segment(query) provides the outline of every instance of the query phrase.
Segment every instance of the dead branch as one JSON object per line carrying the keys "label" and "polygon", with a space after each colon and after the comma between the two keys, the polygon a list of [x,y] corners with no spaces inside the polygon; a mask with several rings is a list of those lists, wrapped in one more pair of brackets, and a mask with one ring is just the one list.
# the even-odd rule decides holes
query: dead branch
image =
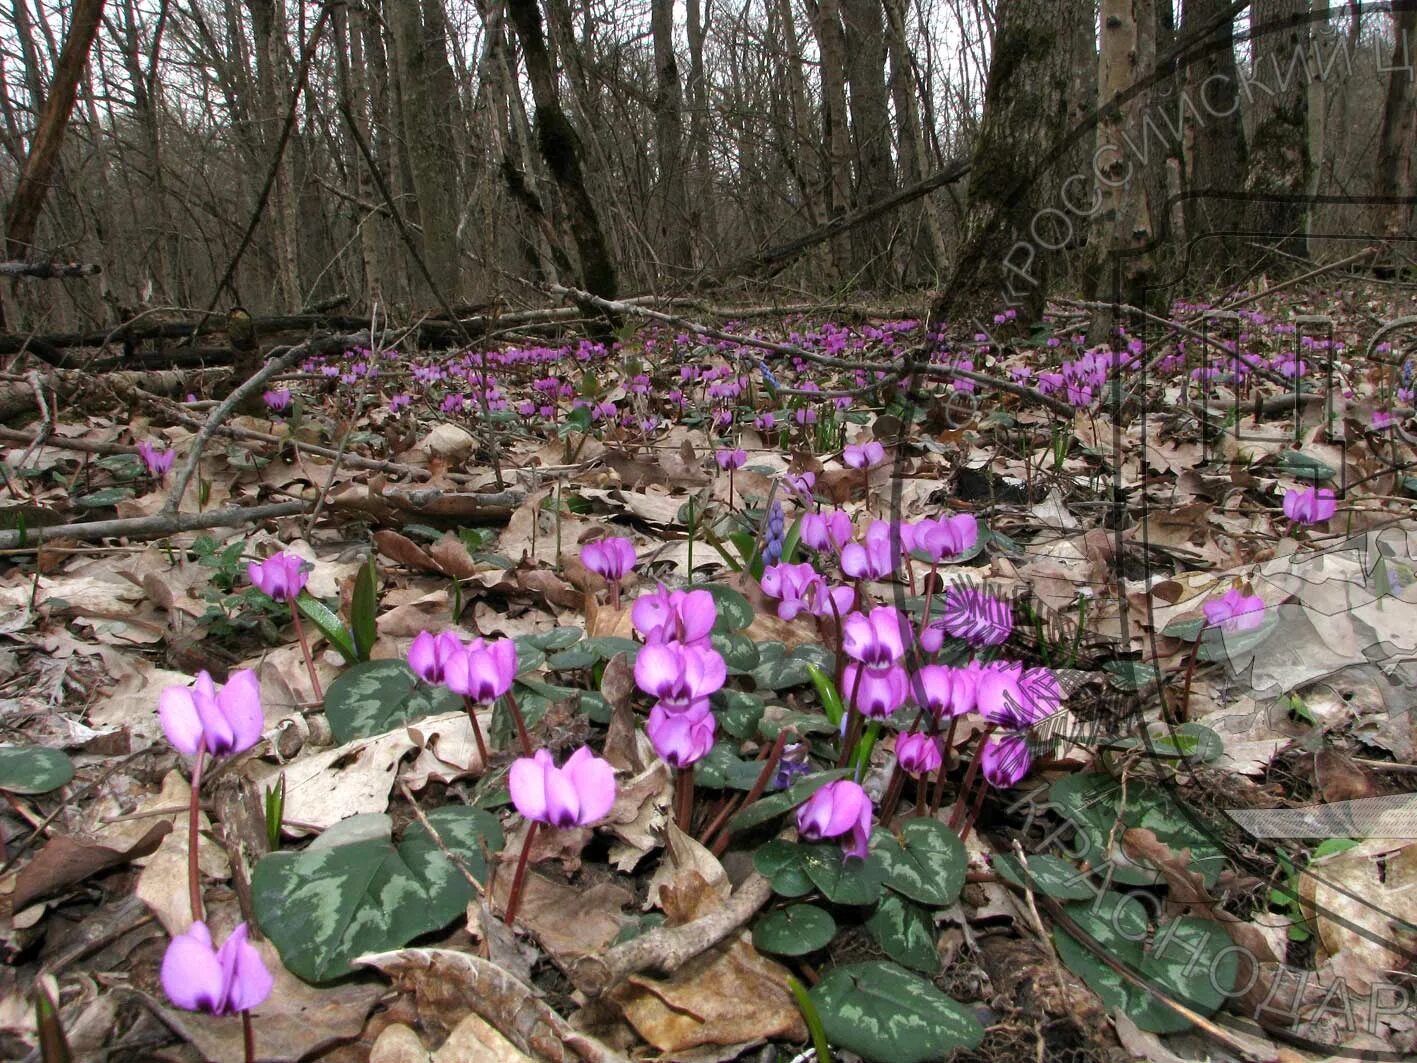
{"label": "dead branch", "polygon": [[573,1027],[538,996],[535,990],[493,963],[471,954],[444,949],[405,949],[359,956],[354,963],[376,968],[402,986],[415,990],[422,1009],[454,1015],[475,1011],[523,1051],[554,1063],[629,1063],[628,1058]]}
{"label": "dead branch", "polygon": [[97,264],[70,262],[50,262],[6,261],[0,263],[0,276],[39,279],[53,279],[75,277],[99,274],[103,269]]}
{"label": "dead branch", "polygon": [[599,956],[587,956],[577,961],[570,974],[577,988],[592,997],[600,996],[633,974],[648,970],[667,974],[717,944],[748,921],[773,896],[770,880],[754,872],[741,884],[724,904],[707,915],[681,926],[656,928]]}
{"label": "dead branch", "polygon": [[67,538],[88,541],[114,537],[124,537],[132,539],[153,539],[183,532],[237,526],[253,521],[298,515],[307,511],[313,503],[305,501],[294,501],[254,506],[223,509],[194,514],[164,512],[152,516],[66,524],[15,531],[0,531],[0,549],[15,549],[58,538]]}

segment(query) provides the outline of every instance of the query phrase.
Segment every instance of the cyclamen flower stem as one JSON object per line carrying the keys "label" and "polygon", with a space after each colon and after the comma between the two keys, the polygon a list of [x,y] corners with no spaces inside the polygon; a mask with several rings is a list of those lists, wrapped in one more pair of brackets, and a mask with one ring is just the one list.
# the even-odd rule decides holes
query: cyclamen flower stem
{"label": "cyclamen flower stem", "polygon": [[[950,825],[952,829],[959,830],[964,816],[965,803],[979,771],[985,741],[994,729],[994,724],[988,724],[981,733],[972,759],[959,793],[955,813],[952,815]],[[987,780],[980,780],[980,790],[987,788]]]}
{"label": "cyclamen flower stem", "polygon": [[864,674],[864,665],[858,669],[847,706],[848,727],[843,739],[843,746],[838,768],[845,767],[849,762],[859,737],[865,717],[857,710],[856,703],[862,678]]}
{"label": "cyclamen flower stem", "polygon": [[680,830],[686,834],[690,833],[694,799],[694,768],[692,764],[676,770],[675,776],[676,792],[676,821]]}
{"label": "cyclamen flower stem", "polygon": [[244,1053],[246,1063],[255,1063],[256,1058],[253,1026],[249,1009],[243,1009],[240,1014],[242,1022]]}
{"label": "cyclamen flower stem", "polygon": [[465,697],[465,705],[470,719],[482,769],[486,771],[490,763],[488,752],[477,715],[476,704],[469,698]]}
{"label": "cyclamen flower stem", "polygon": [[295,598],[291,598],[290,603],[292,619],[301,646],[316,703],[323,703],[324,698],[307,639],[303,628]]}
{"label": "cyclamen flower stem", "polygon": [[618,611],[620,607],[620,582],[618,580],[610,582],[609,592],[611,608]]}
{"label": "cyclamen flower stem", "polygon": [[[781,729],[768,754],[767,759],[752,787],[738,807],[745,808],[758,800],[765,791],[777,768],[786,744],[788,729]],[[734,805],[729,802],[702,837],[702,844],[709,846],[709,840],[718,832],[722,832],[710,847],[715,856],[721,856],[726,849],[730,835],[725,828],[726,824]]]}
{"label": "cyclamen flower stem", "polygon": [[206,751],[206,739],[204,734],[199,741],[192,772],[189,811],[189,840],[188,863],[189,893],[192,922],[204,921],[198,854],[200,801],[199,794]]}
{"label": "cyclamen flower stem", "polygon": [[887,824],[893,814],[903,792],[904,780],[904,774],[898,761],[894,765],[880,806],[879,817],[881,824]]}
{"label": "cyclamen flower stem", "polygon": [[529,819],[527,834],[518,860],[509,894],[504,921],[509,928],[513,926],[519,907],[530,853],[539,825],[538,821]]}
{"label": "cyclamen flower stem", "polygon": [[514,721],[524,756],[529,757],[533,756],[534,751],[523,716],[516,700],[509,688],[504,695],[507,708]]}
{"label": "cyclamen flower stem", "polygon": [[[966,842],[981,811],[984,800],[989,788],[987,781],[980,779],[974,799],[967,818],[960,830],[959,835],[961,843]],[[960,801],[962,806],[963,796]]]}
{"label": "cyclamen flower stem", "polygon": [[934,561],[926,578],[925,596],[920,627],[922,633],[929,623],[933,596],[939,561]]}

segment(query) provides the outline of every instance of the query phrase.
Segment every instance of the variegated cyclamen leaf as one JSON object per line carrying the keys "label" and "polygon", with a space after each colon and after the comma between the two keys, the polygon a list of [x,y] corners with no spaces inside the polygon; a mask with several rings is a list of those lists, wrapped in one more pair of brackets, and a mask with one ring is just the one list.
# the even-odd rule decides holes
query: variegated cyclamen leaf
{"label": "variegated cyclamen leaf", "polygon": [[70,759],[62,751],[43,747],[0,747],[0,790],[21,794],[42,794],[59,788],[72,780],[74,772]]}
{"label": "variegated cyclamen leaf", "polygon": [[831,1044],[853,1051],[872,1063],[921,1063],[946,1058],[955,1048],[973,1048],[979,1044],[985,1031],[973,1015],[926,980],[892,963],[873,962],[835,968],[810,993]]}
{"label": "variegated cyclamen leaf", "polygon": [[[257,924],[279,951],[283,963],[295,974],[309,982],[329,981],[352,972],[351,959],[365,952],[399,948],[420,935],[442,928],[463,914],[474,893],[470,883],[421,826],[414,825],[398,847],[387,836],[331,847],[270,854],[259,861],[252,876],[252,902]],[[436,810],[427,817],[443,843],[480,882],[486,877],[486,857],[500,848],[504,839],[494,817],[480,809],[458,806]]]}
{"label": "variegated cyclamen leaf", "polygon": [[933,920],[929,911],[893,893],[887,892],[881,899],[875,911],[867,921],[866,926],[872,936],[890,958],[907,967],[933,975],[939,970],[940,960],[936,945]]}
{"label": "variegated cyclamen leaf", "polygon": [[804,955],[825,947],[835,935],[836,925],[831,915],[822,909],[809,904],[797,904],[770,912],[758,922],[753,931],[753,945],[760,950],[786,956]]}
{"label": "variegated cyclamen leaf", "polygon": [[872,849],[879,858],[884,872],[886,885],[897,892],[927,905],[942,906],[953,903],[963,886],[967,860],[964,848],[955,832],[938,820],[917,818],[909,821],[896,836],[879,827],[873,834]]}
{"label": "variegated cyclamen leaf", "polygon": [[325,711],[337,744],[342,744],[364,737],[385,734],[401,724],[427,716],[456,712],[462,707],[462,699],[445,687],[423,683],[404,661],[384,659],[359,664],[340,675],[326,690]]}

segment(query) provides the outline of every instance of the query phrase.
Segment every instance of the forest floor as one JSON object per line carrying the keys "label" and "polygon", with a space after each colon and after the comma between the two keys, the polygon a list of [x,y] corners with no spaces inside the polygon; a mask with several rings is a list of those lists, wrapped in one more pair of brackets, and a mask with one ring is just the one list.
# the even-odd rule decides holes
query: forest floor
{"label": "forest floor", "polygon": [[[1109,349],[1086,342],[1087,311],[1059,302],[1046,326],[940,345],[914,320],[839,314],[706,322],[627,320],[612,344],[570,334],[455,352],[408,352],[391,332],[375,347],[273,360],[239,413],[199,392],[174,402],[133,381],[94,377],[78,400],[31,373],[44,416],[8,438],[0,519],[0,838],[0,1059],[246,1059],[241,1018],[180,1009],[159,973],[170,942],[202,915],[219,943],[243,922],[275,986],[252,1010],[255,1058],[274,1061],[807,1060],[817,1032],[841,1061],[1411,1058],[1417,1050],[1417,846],[1410,841],[1417,610],[1413,296],[1394,286],[1231,292],[1213,312],[1180,304]],[[264,716],[254,745],[202,763],[192,898],[192,767],[157,714],[160,696],[206,671],[219,686],[251,668]],[[560,763],[584,745],[615,768],[614,805],[594,821],[530,831],[508,770],[532,746]],[[423,631],[516,645],[513,688],[465,701],[410,648]],[[699,643],[684,683],[710,714],[676,744],[646,713],[678,696],[647,673],[646,642]],[[870,797],[869,856],[843,856],[846,821],[826,827],[806,814],[842,779]],[[713,605],[709,643],[688,638],[684,598],[656,598],[668,637],[634,611],[660,590],[706,589]],[[292,604],[252,584],[250,565],[283,552],[303,558],[304,591]],[[631,542],[635,563],[617,581],[601,541]],[[1030,677],[990,702],[981,673]],[[946,695],[931,701],[920,671],[935,664]],[[523,862],[514,930],[503,919]],[[897,649],[876,621],[906,624]]]}

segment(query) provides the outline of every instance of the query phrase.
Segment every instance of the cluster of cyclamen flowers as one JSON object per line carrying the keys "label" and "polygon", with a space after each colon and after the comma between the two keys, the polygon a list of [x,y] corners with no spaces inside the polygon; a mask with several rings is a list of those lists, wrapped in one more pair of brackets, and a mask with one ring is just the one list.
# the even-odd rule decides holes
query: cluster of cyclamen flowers
{"label": "cluster of cyclamen flowers", "polygon": [[724,659],[710,644],[710,635],[718,614],[712,594],[703,590],[668,590],[661,584],[657,591],[637,597],[631,611],[632,624],[646,641],[636,658],[634,673],[638,688],[655,699],[645,730],[660,758],[676,769],[688,768],[709,752],[714,742],[716,723],[708,698],[723,687],[727,674]]}

